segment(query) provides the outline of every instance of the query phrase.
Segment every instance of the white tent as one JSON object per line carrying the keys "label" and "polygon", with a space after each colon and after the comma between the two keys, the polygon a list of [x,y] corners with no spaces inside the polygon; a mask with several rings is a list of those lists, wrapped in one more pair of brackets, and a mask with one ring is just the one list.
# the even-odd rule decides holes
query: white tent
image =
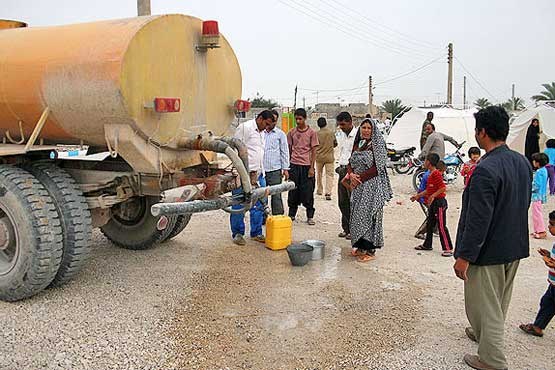
{"label": "white tent", "polygon": [[530,108],[522,112],[512,120],[507,141],[507,143],[512,149],[524,154],[526,134],[529,126],[533,118],[538,118],[540,125],[540,148],[544,148],[545,141],[551,138],[555,138],[555,108],[548,103],[543,103],[536,107]]}
{"label": "white tent", "polygon": [[[477,146],[474,136],[475,120],[473,114],[478,110],[474,109],[469,109],[465,110],[446,107],[438,108],[418,108],[414,107],[402,116],[395,124],[391,130],[387,138],[387,142],[393,144],[393,148],[400,149],[415,146],[417,149],[416,153],[419,153],[422,125],[426,118],[427,112],[432,111],[434,115],[433,123],[437,131],[453,137],[459,143],[466,141],[464,145],[465,150],[472,146]],[[446,153],[454,151],[456,149],[448,142],[446,142]]]}

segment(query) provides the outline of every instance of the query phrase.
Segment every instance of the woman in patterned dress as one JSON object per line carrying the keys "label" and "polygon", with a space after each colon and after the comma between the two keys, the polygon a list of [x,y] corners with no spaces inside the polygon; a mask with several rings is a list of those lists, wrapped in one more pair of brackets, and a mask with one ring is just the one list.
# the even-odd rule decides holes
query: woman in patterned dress
{"label": "woman in patterned dress", "polygon": [[366,262],[375,259],[375,250],[384,246],[383,229],[383,207],[392,197],[392,191],[386,168],[387,154],[385,141],[374,123],[369,119],[364,119],[355,138],[353,149],[348,168],[348,172],[343,180],[343,184],[347,184],[352,188],[351,201],[351,216],[350,221],[352,250],[351,255],[358,257],[359,262]]}

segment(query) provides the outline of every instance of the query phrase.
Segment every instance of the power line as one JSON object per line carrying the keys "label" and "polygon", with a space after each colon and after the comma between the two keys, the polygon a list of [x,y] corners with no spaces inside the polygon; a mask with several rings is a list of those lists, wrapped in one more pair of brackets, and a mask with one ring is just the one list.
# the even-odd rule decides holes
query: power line
{"label": "power line", "polygon": [[431,65],[440,59],[441,59],[445,56],[442,55],[421,66],[417,68],[397,76],[388,79],[377,83],[373,86],[376,86],[384,84],[401,78],[417,72]]}
{"label": "power line", "polygon": [[[404,49],[378,42],[370,38],[366,31],[358,29],[354,26],[350,26],[349,23],[341,23],[335,19],[337,15],[324,11],[326,14],[331,14],[332,18],[322,14],[319,12],[295,0],[288,0],[292,2],[290,3],[283,0],[278,0],[278,2],[300,13],[329,27],[330,26],[351,37],[357,38],[362,41],[398,54],[413,57],[423,57],[427,55],[420,53],[407,53]],[[294,7],[291,3],[295,4]]]}
{"label": "power line", "polygon": [[487,89],[484,86],[469,70],[465,67],[459,59],[455,56],[454,58],[459,64],[470,76],[491,98],[495,101],[499,100]]}
{"label": "power line", "polygon": [[365,83],[358,87],[353,88],[341,89],[313,89],[303,88],[299,88],[299,90],[315,92],[334,92],[351,91],[358,90],[368,86],[366,82]]}
{"label": "power line", "polygon": [[346,27],[351,29],[354,33],[363,33],[369,41],[383,48],[394,49],[399,52],[407,54],[407,52],[420,55],[421,56],[427,56],[427,53],[419,49],[412,48],[411,52],[411,48],[404,45],[395,44],[392,42],[383,41],[383,38],[374,35],[368,32],[366,28],[352,22],[352,17],[341,11],[346,18],[339,18],[337,11],[331,12],[326,9],[319,7],[307,0],[302,3],[296,0],[289,0],[299,4],[306,4],[315,9],[308,8],[314,13],[324,17],[322,13],[326,14],[331,17],[331,19],[344,28]]}
{"label": "power line", "polygon": [[[427,42],[423,42],[407,35],[392,29],[387,26],[383,25],[379,22],[366,16],[359,10],[353,9],[335,0],[330,0],[339,6],[335,6],[326,0],[320,0],[320,1],[336,11],[343,13],[349,18],[356,17],[364,23],[373,28],[381,29],[383,33],[387,35],[388,33],[392,36],[388,36],[390,39],[395,38],[393,42],[401,44],[402,42],[409,43],[413,46],[429,49],[441,49]],[[350,16],[345,10],[348,10],[351,14]],[[392,35],[396,33],[396,36]]]}
{"label": "power line", "polygon": [[[388,83],[415,73],[426,68],[427,67],[433,64],[445,56],[442,55],[416,68],[395,76],[374,84],[374,87]],[[315,92],[344,92],[355,91],[360,90],[364,88],[368,88],[368,84],[364,82],[364,84],[358,87],[353,88],[341,89],[317,89],[299,88],[299,90]],[[334,96],[336,96],[345,95],[343,94],[339,94]],[[324,96],[320,96],[323,98]]]}

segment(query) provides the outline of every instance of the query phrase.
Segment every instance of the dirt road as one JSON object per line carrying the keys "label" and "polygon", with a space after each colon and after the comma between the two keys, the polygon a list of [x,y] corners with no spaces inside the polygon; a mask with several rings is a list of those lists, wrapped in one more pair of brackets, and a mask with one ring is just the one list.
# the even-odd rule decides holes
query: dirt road
{"label": "dirt road", "polygon": [[[412,249],[419,242],[411,236],[423,218],[419,207],[409,202],[410,176],[392,176],[395,198],[385,210],[386,246],[375,261],[365,264],[356,263],[349,255],[349,241],[337,238],[339,219],[336,202],[317,198],[316,226],[308,226],[302,213],[294,224],[294,240],[321,239],[327,242],[325,259],[301,268],[290,267],[286,251],[273,252],[252,241],[242,248],[231,243],[227,216],[221,212],[196,215],[185,232],[174,240],[150,251],[134,252],[115,248],[97,232],[92,260],[79,278],[61,289],[49,290],[30,300],[13,304],[0,302],[0,369],[362,369],[466,369],[461,356],[476,349],[463,333],[466,323],[462,295],[462,284],[452,273],[453,259],[441,257],[437,238],[432,252],[418,253]],[[516,325],[532,320],[546,285],[546,271],[534,250],[532,256],[521,263],[506,328],[506,347],[512,369],[553,370],[555,327],[552,323],[543,338],[532,338],[521,333]],[[455,186],[450,192],[449,224],[454,237],[461,189]],[[551,241],[532,242],[532,247],[549,247]],[[546,213],[555,206],[551,199]]]}

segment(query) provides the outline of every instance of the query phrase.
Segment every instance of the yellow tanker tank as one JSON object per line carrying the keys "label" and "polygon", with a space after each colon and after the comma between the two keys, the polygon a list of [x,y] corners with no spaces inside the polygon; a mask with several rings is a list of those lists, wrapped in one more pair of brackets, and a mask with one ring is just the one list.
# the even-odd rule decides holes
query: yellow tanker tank
{"label": "yellow tanker tank", "polygon": [[[193,135],[208,130],[218,134],[225,133],[234,116],[232,105],[241,95],[241,73],[235,54],[225,38],[220,37],[219,48],[205,52],[196,50],[201,40],[202,20],[182,15],[163,15],[52,27],[8,28],[10,23],[0,24],[0,134],[18,138],[22,127],[24,135],[28,138],[45,108],[50,107],[48,119],[39,136],[45,143],[60,144],[83,143],[106,148],[107,136],[106,125],[128,127],[143,140],[171,148],[176,146],[177,138],[186,135]],[[155,97],[172,97],[181,99],[180,111],[176,113],[157,113],[151,108]]]}

